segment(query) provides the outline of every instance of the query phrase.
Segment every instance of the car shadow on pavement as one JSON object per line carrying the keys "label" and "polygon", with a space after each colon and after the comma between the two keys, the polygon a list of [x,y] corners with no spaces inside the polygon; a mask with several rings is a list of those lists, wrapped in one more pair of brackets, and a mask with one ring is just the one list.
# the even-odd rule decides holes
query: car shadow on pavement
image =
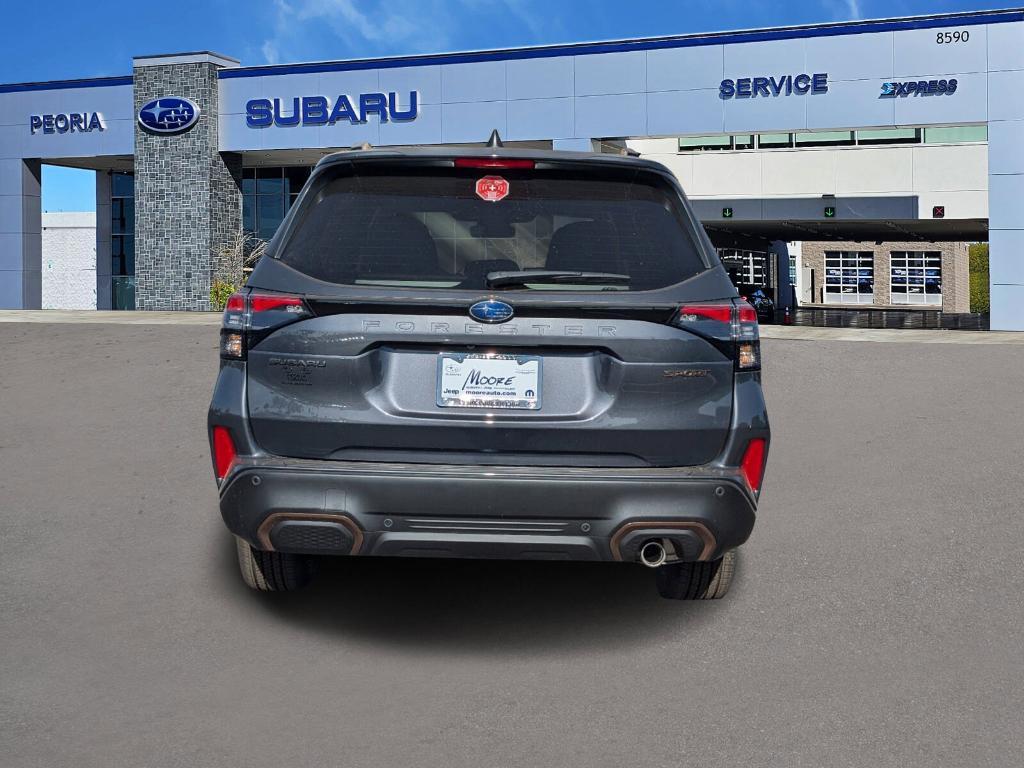
{"label": "car shadow on pavement", "polygon": [[283,594],[256,593],[244,586],[237,571],[233,540],[228,536],[219,556],[222,563],[220,578],[228,582],[229,599],[252,601],[273,618],[289,624],[336,635],[338,639],[415,648],[428,652],[530,653],[599,650],[679,638],[680,633],[691,632],[717,612],[726,609],[729,601],[691,602],[664,600],[656,592],[652,571],[632,564],[387,558],[318,557],[315,581],[303,591]]}

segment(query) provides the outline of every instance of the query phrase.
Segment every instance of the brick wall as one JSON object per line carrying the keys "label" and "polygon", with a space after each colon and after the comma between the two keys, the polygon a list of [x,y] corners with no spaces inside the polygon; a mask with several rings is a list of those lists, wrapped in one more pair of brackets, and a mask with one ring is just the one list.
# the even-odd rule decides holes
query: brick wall
{"label": "brick wall", "polygon": [[42,214],[42,293],[41,308],[46,309],[97,309],[96,214],[91,212],[54,212]]}
{"label": "brick wall", "polygon": [[814,269],[814,290],[812,300],[813,304],[826,304],[824,289],[825,268],[825,251],[844,251],[871,252],[874,256],[874,284],[873,303],[869,305],[832,305],[837,306],[884,307],[940,309],[938,305],[895,305],[891,303],[890,288],[890,254],[895,251],[940,252],[942,269],[942,311],[953,313],[969,312],[968,247],[966,243],[956,242],[929,243],[892,241],[877,245],[873,242],[831,241],[819,242],[803,241],[802,246],[802,265]]}

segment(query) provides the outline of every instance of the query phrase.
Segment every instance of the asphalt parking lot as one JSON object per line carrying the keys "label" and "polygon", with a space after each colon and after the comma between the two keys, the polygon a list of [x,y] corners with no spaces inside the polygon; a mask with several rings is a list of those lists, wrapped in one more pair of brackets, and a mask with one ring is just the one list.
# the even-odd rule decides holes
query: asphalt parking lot
{"label": "asphalt parking lot", "polygon": [[333,562],[309,591],[294,596],[249,593],[237,575],[232,542],[220,522],[205,439],[205,412],[216,371],[216,326],[1,323],[0,336],[0,763],[4,766],[544,766],[1011,766],[1024,751],[1024,528],[1021,508],[1024,345],[767,340],[765,382],[774,435],[758,526],[741,552],[738,579],[726,600],[692,605],[658,598],[650,572],[635,565],[356,560]]}

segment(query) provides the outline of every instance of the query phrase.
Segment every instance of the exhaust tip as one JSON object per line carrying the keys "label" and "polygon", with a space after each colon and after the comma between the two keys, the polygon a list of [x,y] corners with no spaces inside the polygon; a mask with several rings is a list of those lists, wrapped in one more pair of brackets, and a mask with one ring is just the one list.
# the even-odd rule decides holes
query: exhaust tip
{"label": "exhaust tip", "polygon": [[659,540],[651,540],[644,543],[641,547],[639,553],[640,561],[647,567],[655,568],[660,566],[666,562],[667,554],[664,545]]}

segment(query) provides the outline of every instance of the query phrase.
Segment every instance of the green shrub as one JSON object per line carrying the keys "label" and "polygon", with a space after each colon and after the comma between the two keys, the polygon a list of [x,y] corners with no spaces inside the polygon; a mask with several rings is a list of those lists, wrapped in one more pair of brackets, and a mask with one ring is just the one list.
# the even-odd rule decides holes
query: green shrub
{"label": "green shrub", "polygon": [[970,296],[970,311],[975,312],[986,313],[990,312],[989,289],[989,247],[987,243],[976,243],[969,246],[969,274]]}
{"label": "green shrub", "polygon": [[238,290],[238,286],[228,282],[219,280],[214,280],[211,285],[210,290],[210,301],[211,309],[218,311],[223,311],[230,296]]}

